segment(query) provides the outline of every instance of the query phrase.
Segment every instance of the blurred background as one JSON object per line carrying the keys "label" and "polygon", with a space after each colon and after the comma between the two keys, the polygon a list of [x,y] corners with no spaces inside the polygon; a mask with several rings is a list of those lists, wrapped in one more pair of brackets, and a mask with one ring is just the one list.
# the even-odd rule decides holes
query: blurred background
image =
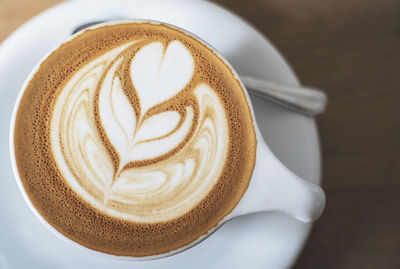
{"label": "blurred background", "polygon": [[[322,147],[323,169],[323,185],[327,193],[327,206],[324,214],[314,227],[310,237],[296,265],[295,269],[318,268],[400,268],[400,0],[331,0],[327,1],[307,0],[288,1],[274,0],[217,0],[216,2],[239,14],[266,35],[284,56],[305,85],[311,85],[325,90],[330,95],[328,110],[317,119]],[[0,0],[0,42],[24,22],[39,12],[61,1],[58,0]]]}

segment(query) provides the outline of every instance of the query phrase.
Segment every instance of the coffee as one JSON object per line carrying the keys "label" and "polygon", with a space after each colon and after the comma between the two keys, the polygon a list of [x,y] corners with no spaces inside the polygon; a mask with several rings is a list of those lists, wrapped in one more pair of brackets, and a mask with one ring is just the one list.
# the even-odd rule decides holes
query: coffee
{"label": "coffee", "polygon": [[251,112],[242,88],[229,67],[210,49],[196,39],[172,27],[160,24],[130,22],[105,26],[84,32],[58,48],[46,58],[28,84],[21,100],[16,117],[14,139],[16,162],[23,186],[36,209],[53,227],[69,238],[89,248],[110,254],[141,257],[168,252],[186,245],[205,234],[232,211],[247,189],[255,162],[256,139]]}

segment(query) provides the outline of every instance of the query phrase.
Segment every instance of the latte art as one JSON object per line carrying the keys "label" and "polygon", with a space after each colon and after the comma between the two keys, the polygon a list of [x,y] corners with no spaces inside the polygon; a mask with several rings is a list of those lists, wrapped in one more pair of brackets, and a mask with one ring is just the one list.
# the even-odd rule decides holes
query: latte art
{"label": "latte art", "polygon": [[88,248],[115,255],[140,257],[166,253],[188,245],[208,233],[233,210],[247,189],[255,163],[256,139],[251,112],[242,88],[229,66],[211,49],[195,38],[175,28],[162,24],[127,22],[103,26],[83,32],[60,46],[45,59],[27,84],[19,104],[15,120],[14,139],[15,160],[24,190],[38,213],[55,229],[70,239]]}
{"label": "latte art", "polygon": [[179,41],[174,41],[165,46],[159,42],[144,44],[139,40],[121,46],[93,60],[75,74],[67,83],[56,101],[51,122],[51,144],[56,162],[68,184],[85,200],[99,210],[116,217],[139,222],[158,222],[176,218],[189,211],[199,203],[213,187],[220,175],[226,158],[228,143],[228,126],[222,103],[207,83],[194,83],[190,87],[186,87],[194,75],[194,61],[188,49]]}

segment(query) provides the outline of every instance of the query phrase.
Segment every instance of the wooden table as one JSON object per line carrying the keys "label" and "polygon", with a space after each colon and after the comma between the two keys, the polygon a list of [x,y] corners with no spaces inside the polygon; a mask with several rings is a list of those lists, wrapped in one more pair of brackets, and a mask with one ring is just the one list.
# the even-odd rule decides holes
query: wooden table
{"label": "wooden table", "polygon": [[[304,84],[319,87],[326,90],[330,98],[328,111],[317,119],[321,135],[323,159],[323,185],[327,192],[327,208],[321,219],[317,222],[309,240],[295,268],[387,268],[400,268],[400,44],[400,0],[337,0],[333,1],[303,0],[292,1],[270,0],[216,0],[221,4],[231,9],[249,21],[264,33],[286,57]],[[28,18],[59,0],[0,0],[0,41]]]}

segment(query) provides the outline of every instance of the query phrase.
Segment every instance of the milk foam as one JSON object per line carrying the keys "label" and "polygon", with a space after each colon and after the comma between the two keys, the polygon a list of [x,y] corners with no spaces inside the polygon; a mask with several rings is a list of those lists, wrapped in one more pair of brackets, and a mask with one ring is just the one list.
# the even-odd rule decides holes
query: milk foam
{"label": "milk foam", "polygon": [[[52,151],[57,165],[68,185],[84,200],[102,212],[118,218],[146,223],[166,221],[174,219],[190,211],[208,194],[220,177],[227,158],[229,142],[227,117],[222,103],[215,91],[207,84],[203,82],[188,88],[195,71],[195,65],[192,55],[182,42],[176,41],[165,44],[156,41],[140,45],[139,50],[133,53],[131,48],[142,43],[138,40],[120,46],[94,59],[71,77],[56,100],[50,126]],[[128,89],[121,79],[122,74],[128,74],[131,84]],[[170,102],[179,102],[183,107],[180,111],[171,109]],[[135,100],[129,99],[129,90],[134,91]],[[196,102],[184,102],[192,97]],[[124,68],[128,62],[128,71]]]}

